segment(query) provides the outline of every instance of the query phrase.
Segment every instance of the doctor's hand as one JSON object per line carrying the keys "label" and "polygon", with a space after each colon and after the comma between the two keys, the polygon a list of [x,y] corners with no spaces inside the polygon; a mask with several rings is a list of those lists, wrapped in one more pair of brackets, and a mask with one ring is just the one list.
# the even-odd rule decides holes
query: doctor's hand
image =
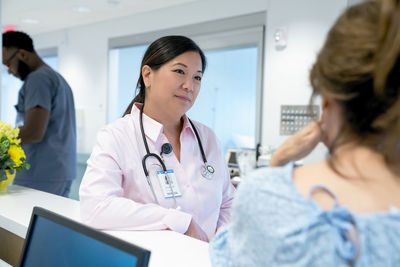
{"label": "doctor's hand", "polygon": [[294,134],[290,137],[275,151],[269,164],[269,167],[282,166],[286,164],[291,161],[295,161],[300,159],[308,155],[317,145],[323,138],[323,134],[321,128],[321,121],[314,121],[305,127]]}
{"label": "doctor's hand", "polygon": [[208,236],[206,234],[196,222],[192,219],[189,226],[187,232],[186,230],[185,235],[201,240],[207,242],[209,242]]}

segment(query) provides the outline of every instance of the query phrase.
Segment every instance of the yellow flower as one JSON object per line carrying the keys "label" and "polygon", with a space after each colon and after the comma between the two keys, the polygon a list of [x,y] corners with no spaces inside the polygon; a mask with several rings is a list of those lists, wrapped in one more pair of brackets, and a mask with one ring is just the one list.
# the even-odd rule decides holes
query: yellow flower
{"label": "yellow flower", "polygon": [[9,138],[11,142],[16,144],[20,144],[20,139],[18,139],[19,132],[19,128],[14,128],[10,125],[6,123],[0,121],[0,132],[3,136],[4,135]]}
{"label": "yellow flower", "polygon": [[17,145],[10,145],[10,147],[8,151],[8,153],[10,156],[11,160],[13,160],[16,165],[15,167],[19,167],[23,162],[22,163],[21,158],[25,159],[25,154],[21,147]]}

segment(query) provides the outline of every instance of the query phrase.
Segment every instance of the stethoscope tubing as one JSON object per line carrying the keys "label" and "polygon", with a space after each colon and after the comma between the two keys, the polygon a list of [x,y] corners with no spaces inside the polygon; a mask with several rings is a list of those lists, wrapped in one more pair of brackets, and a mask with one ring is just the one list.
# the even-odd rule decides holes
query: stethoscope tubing
{"label": "stethoscope tubing", "polygon": [[[150,153],[150,152],[146,138],[143,125],[143,116],[144,102],[140,110],[139,123],[140,121],[140,128],[143,141],[146,150],[146,154],[142,159],[142,164],[143,170],[150,188],[151,188],[152,194],[157,204],[159,204],[158,199],[155,193],[154,188],[152,184],[146,164],[146,160],[150,157],[154,157],[160,163],[163,170],[165,174],[171,191],[172,197],[174,200],[175,207],[178,208],[176,199],[175,194],[172,187],[170,178],[168,174],[167,173],[167,169],[163,160],[160,156],[154,153]],[[193,123],[190,119],[188,119],[194,131],[200,150],[203,161],[205,166],[207,166],[207,161],[201,141],[198,133]]]}

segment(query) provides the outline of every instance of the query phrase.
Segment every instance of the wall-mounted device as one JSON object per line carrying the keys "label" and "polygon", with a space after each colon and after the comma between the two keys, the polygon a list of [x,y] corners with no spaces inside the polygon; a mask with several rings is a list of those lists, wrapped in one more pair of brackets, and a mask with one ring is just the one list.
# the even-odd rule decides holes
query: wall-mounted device
{"label": "wall-mounted device", "polygon": [[275,45],[275,48],[278,50],[282,50],[286,48],[287,47],[288,37],[288,31],[287,27],[281,27],[275,29],[273,37]]}
{"label": "wall-mounted device", "polygon": [[280,135],[291,135],[304,127],[310,123],[314,120],[319,118],[320,114],[320,107],[317,105],[281,105],[280,128]]}

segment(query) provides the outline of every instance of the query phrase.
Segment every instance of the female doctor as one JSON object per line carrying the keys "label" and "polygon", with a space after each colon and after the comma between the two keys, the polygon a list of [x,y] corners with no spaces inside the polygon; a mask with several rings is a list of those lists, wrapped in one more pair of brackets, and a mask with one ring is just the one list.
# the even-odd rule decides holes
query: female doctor
{"label": "female doctor", "polygon": [[140,76],[137,85],[139,92],[126,111],[124,117],[106,126],[98,133],[97,142],[87,163],[87,168],[80,187],[81,216],[84,222],[98,229],[139,230],[173,230],[204,241],[210,240],[219,228],[230,220],[230,211],[234,191],[219,142],[211,129],[195,121],[189,119],[185,114],[193,105],[199,92],[202,78],[206,65],[206,60],[202,51],[191,39],[181,36],[167,36],[154,41],[147,50],[142,60]]}

